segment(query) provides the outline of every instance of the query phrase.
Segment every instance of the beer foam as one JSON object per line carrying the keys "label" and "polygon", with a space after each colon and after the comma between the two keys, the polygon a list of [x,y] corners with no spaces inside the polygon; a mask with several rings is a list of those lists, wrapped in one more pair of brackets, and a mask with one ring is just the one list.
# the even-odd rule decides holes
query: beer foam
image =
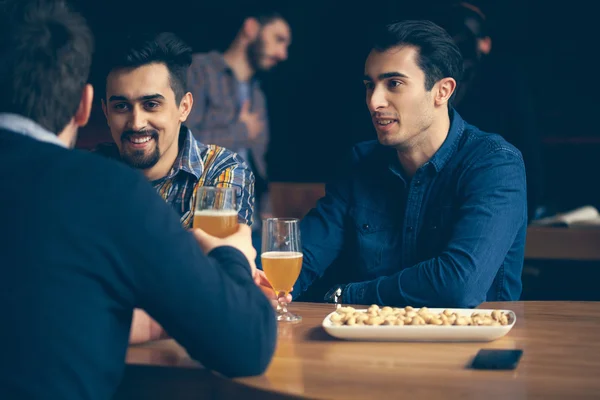
{"label": "beer foam", "polygon": [[299,252],[291,252],[273,251],[269,251],[271,252],[266,252],[261,254],[262,259],[263,258],[275,259],[288,258],[299,258],[303,256],[303,253]]}
{"label": "beer foam", "polygon": [[210,216],[217,217],[230,216],[234,216],[238,214],[239,213],[235,210],[227,210],[213,209],[209,209],[207,210],[203,210],[195,211],[194,215],[199,216],[197,215]]}

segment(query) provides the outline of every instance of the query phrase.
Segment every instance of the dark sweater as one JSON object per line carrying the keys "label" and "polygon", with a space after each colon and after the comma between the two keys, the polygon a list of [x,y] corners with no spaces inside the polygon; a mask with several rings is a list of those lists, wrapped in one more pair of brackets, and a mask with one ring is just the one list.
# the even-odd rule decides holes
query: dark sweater
{"label": "dark sweater", "polygon": [[232,247],[220,247],[205,256],[190,233],[181,228],[177,215],[157,194],[141,174],[123,165],[89,153],[66,149],[0,129],[0,303],[2,307],[0,339],[4,349],[0,358],[0,398],[106,399],[112,396],[122,377],[133,308],[143,308],[196,359],[208,368],[230,376],[262,374],[272,357],[276,340],[276,324],[271,304],[252,280],[248,263],[242,253]]}

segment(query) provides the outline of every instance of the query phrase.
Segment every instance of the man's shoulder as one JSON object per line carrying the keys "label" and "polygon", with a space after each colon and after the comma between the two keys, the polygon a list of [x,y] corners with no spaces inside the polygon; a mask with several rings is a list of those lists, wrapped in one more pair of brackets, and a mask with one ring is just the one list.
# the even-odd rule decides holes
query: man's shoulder
{"label": "man's shoulder", "polygon": [[499,134],[484,131],[475,126],[465,122],[465,127],[463,135],[462,146],[463,151],[474,156],[479,156],[483,157],[495,152],[503,152],[508,154],[512,154],[516,157],[522,160],[522,154],[515,146],[510,143]]}
{"label": "man's shoulder", "polygon": [[216,51],[209,51],[211,52],[200,53],[196,53],[192,55],[192,63],[190,68],[194,69],[199,68],[210,66],[222,66],[224,63],[223,54]]}
{"label": "man's shoulder", "polygon": [[[33,166],[41,171],[37,174],[40,181],[52,186],[54,191],[69,193],[76,193],[77,197],[86,198],[90,195],[94,196],[111,191],[110,188],[131,190],[131,185],[143,177],[138,173],[120,162],[99,155],[86,150],[74,149],[69,149],[23,137],[17,137],[20,146],[13,150],[19,154],[11,158],[16,163]],[[6,162],[12,162],[7,158]]]}
{"label": "man's shoulder", "polygon": [[[190,132],[189,137],[190,145],[194,150],[193,152],[198,154],[205,168],[209,169],[213,166],[219,166],[219,169],[231,168],[232,166],[241,165],[248,169],[247,164],[241,156],[228,148],[213,144],[207,144],[199,141]],[[202,168],[199,164],[196,168]]]}
{"label": "man's shoulder", "polygon": [[[28,158],[35,158],[36,161],[46,165],[45,171],[60,171],[63,169],[75,169],[82,168],[84,172],[91,168],[105,170],[110,170],[114,168],[121,169],[125,167],[119,162],[110,161],[108,155],[114,155],[110,149],[112,144],[106,144],[106,146],[98,146],[99,151],[94,150],[93,152],[81,149],[69,149],[53,144],[40,141],[21,135],[10,134],[5,137],[13,142],[16,147],[13,151],[20,153],[19,160],[26,163]],[[118,157],[118,148],[115,155]]]}
{"label": "man's shoulder", "polygon": [[130,167],[122,162],[112,159],[84,150],[72,150],[68,161],[66,160],[64,167],[56,171],[58,180],[62,180],[62,186],[72,198],[68,202],[76,201],[88,204],[90,209],[95,209],[100,215],[108,213],[115,214],[114,207],[120,207],[119,214],[129,214],[142,202],[148,207],[153,207],[152,197],[156,195],[156,191],[140,171]]}
{"label": "man's shoulder", "polygon": [[69,152],[73,169],[78,166],[83,170],[80,178],[93,181],[99,180],[113,182],[117,185],[121,182],[124,184],[130,184],[132,181],[145,180],[139,171],[130,168],[118,159],[118,149],[116,158],[107,156],[96,151],[92,152],[85,150],[75,149]]}
{"label": "man's shoulder", "polygon": [[243,165],[247,167],[247,164],[241,156],[237,153],[225,147],[220,146],[212,144],[204,144],[203,157],[203,158],[211,163],[217,164],[221,164],[225,163],[225,165],[238,164]]}
{"label": "man's shoulder", "polygon": [[114,142],[100,143],[91,151],[95,154],[97,154],[109,159],[119,160],[120,158],[119,150],[117,146]]}

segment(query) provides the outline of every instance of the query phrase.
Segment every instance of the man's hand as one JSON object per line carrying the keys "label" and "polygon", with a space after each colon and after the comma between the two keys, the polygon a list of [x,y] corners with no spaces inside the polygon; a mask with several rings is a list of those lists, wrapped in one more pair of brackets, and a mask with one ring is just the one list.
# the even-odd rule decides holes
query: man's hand
{"label": "man's hand", "polygon": [[239,116],[239,121],[243,122],[246,126],[248,133],[248,137],[250,141],[254,141],[263,130],[265,125],[264,121],[262,121],[258,112],[250,113],[250,101],[246,100],[243,104]]}
{"label": "man's hand", "polygon": [[204,253],[207,254],[215,248],[222,246],[231,246],[241,251],[246,256],[251,268],[252,276],[256,282],[257,271],[255,263],[256,251],[252,245],[251,234],[251,229],[247,224],[240,223],[237,232],[223,239],[212,236],[200,229],[191,229],[194,235]]}
{"label": "man's hand", "polygon": [[[255,281],[259,287],[263,292],[266,296],[266,297],[270,299],[272,303],[276,306],[278,301],[277,296],[273,288],[269,282],[265,274],[262,270],[257,270],[257,274],[255,278]],[[292,303],[292,297],[289,293],[285,298],[280,298],[281,301],[285,301],[287,303]]]}
{"label": "man's hand", "polygon": [[146,312],[140,309],[135,309],[133,313],[132,322],[130,333],[129,343],[134,344],[143,343],[149,341],[169,338],[169,336],[158,323],[151,318]]}

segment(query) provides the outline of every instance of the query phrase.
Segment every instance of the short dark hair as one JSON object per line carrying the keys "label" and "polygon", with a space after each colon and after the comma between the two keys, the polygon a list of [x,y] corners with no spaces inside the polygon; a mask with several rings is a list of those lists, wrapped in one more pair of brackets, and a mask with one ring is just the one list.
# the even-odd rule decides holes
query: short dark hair
{"label": "short dark hair", "polygon": [[452,37],[465,36],[472,36],[477,40],[489,36],[489,28],[487,18],[479,8],[468,3],[462,2],[455,3],[447,7],[441,7],[438,11],[434,12],[431,19],[446,30]]}
{"label": "short dark hair", "polygon": [[461,53],[451,37],[444,29],[429,20],[406,20],[376,28],[373,35],[371,48],[377,51],[385,51],[394,47],[413,46],[419,51],[416,62],[425,75],[425,87],[427,91],[431,90],[435,83],[444,78],[451,77],[455,79],[457,83],[461,81],[463,70],[463,61]]}
{"label": "short dark hair", "polygon": [[109,60],[105,77],[113,70],[123,68],[135,68],[155,63],[165,64],[168,69],[170,77],[170,85],[174,92],[175,96],[176,102],[179,103],[187,91],[187,71],[192,62],[192,48],[172,32],[162,32],[160,33],[146,33],[129,35],[119,48],[110,50]]}
{"label": "short dark hair", "polygon": [[272,2],[258,2],[249,2],[238,9],[236,13],[238,21],[238,27],[248,18],[254,18],[263,26],[271,23],[277,20],[282,20],[286,22],[288,21],[284,13],[286,10],[286,6],[276,5]]}
{"label": "short dark hair", "polygon": [[[462,2],[454,5],[451,9],[449,16],[455,20],[459,21],[479,39],[484,38],[489,35],[488,31],[487,16],[477,7],[468,3]],[[452,36],[453,32],[447,29]]]}
{"label": "short dark hair", "polygon": [[256,10],[250,13],[249,13],[247,17],[256,19],[259,23],[259,24],[263,26],[273,22],[277,20],[282,20],[288,22],[283,15],[277,11],[273,10]]}
{"label": "short dark hair", "polygon": [[77,112],[83,90],[88,80],[92,61],[93,45],[93,36],[84,18],[69,8],[64,2],[59,0],[49,1],[32,1],[12,2],[2,13],[0,24],[0,112],[14,113],[29,118],[50,131],[57,134],[61,132]]}

